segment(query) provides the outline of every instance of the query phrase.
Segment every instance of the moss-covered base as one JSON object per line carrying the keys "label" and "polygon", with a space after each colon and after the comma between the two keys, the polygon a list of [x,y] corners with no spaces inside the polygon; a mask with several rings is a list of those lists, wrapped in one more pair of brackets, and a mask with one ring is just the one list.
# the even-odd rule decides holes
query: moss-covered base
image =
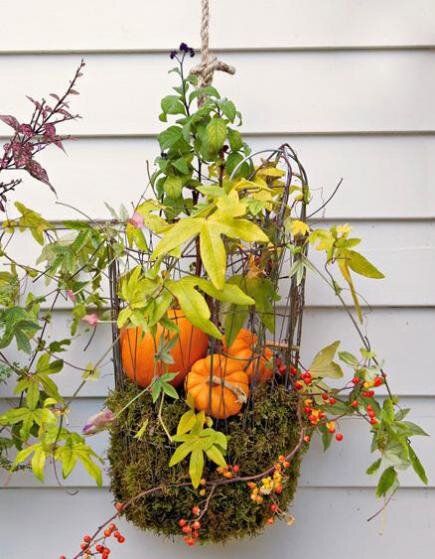
{"label": "moss-covered base", "polygon": [[[166,486],[165,490],[140,499],[126,510],[126,517],[140,528],[169,536],[181,533],[178,524],[180,518],[191,519],[192,506],[203,504],[206,497],[202,496],[191,485],[171,489],[170,485],[188,481],[188,460],[173,468],[168,468],[168,462],[176,446],[170,444],[157,417],[157,409],[152,403],[149,394],[143,394],[127,409],[113,427],[109,456],[111,467],[112,490],[117,500],[123,502],[145,490],[157,486]],[[230,437],[227,462],[240,465],[240,475],[254,475],[266,470],[276,461],[278,456],[287,453],[295,447],[299,436],[295,410],[295,397],[279,385],[273,389],[268,385],[261,385],[254,391],[250,410],[223,422],[216,422],[214,427],[225,431]],[[259,534],[270,514],[270,498],[266,497],[263,504],[256,504],[250,498],[250,491],[244,481],[217,487],[202,522],[199,540],[217,542]],[[286,510],[295,492],[300,466],[301,452],[292,461],[284,476],[282,493],[273,497],[282,510]],[[165,402],[163,409],[163,420],[170,433],[175,433],[180,416],[187,410],[185,403],[180,400]],[[131,384],[124,391],[111,394],[107,405],[114,411],[118,411],[138,393],[138,388]],[[204,474],[207,481],[220,479],[213,464],[207,464]],[[134,435],[147,419],[148,421],[146,432],[141,440],[135,439]]]}

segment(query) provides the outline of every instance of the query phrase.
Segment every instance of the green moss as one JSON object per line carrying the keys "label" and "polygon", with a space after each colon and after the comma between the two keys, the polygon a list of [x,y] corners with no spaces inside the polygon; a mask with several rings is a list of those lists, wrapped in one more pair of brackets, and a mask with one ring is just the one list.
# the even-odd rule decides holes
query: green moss
{"label": "green moss", "polygon": [[[111,468],[111,487],[116,499],[123,502],[145,490],[159,485],[168,486],[165,490],[139,500],[126,510],[126,517],[140,528],[169,536],[181,534],[177,521],[181,518],[191,519],[191,508],[205,501],[192,486],[169,488],[171,484],[188,481],[188,460],[173,468],[168,468],[168,462],[176,446],[169,443],[158,419],[156,407],[152,403],[149,394],[144,394],[127,409],[113,427],[109,452]],[[250,407],[243,415],[215,423],[214,427],[225,431],[230,437],[227,459],[230,464],[239,464],[241,475],[252,475],[262,472],[272,465],[280,454],[286,454],[296,445],[299,436],[295,410],[295,397],[281,386],[272,388],[268,385],[262,385],[255,390]],[[269,508],[270,500],[266,497],[263,504],[259,505],[250,500],[250,490],[243,481],[217,487],[202,523],[200,540],[214,542],[259,534],[270,514]],[[282,495],[274,496],[283,510],[287,508],[295,492],[300,466],[301,452],[292,461],[284,479]],[[179,401],[164,402],[163,419],[170,433],[174,433],[180,417],[186,410],[185,402]],[[117,412],[138,393],[138,389],[130,383],[122,392],[112,394],[108,401],[109,408]],[[208,481],[219,478],[213,464],[206,464],[204,476]],[[149,420],[146,432],[140,441],[133,437],[145,420]]]}

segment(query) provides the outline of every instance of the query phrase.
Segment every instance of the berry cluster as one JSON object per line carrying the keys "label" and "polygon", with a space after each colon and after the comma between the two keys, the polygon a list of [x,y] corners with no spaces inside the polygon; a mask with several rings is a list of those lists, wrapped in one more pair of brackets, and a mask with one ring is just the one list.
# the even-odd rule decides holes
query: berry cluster
{"label": "berry cluster", "polygon": [[189,521],[183,518],[179,519],[178,524],[183,534],[183,539],[185,543],[189,546],[195,545],[199,538],[200,534],[201,523],[198,517],[201,515],[201,510],[198,506],[194,506],[191,511],[194,518]]}
{"label": "berry cluster", "polygon": [[224,467],[220,466],[216,469],[217,473],[228,479],[232,479],[233,478],[239,473],[240,469],[239,465],[235,464],[236,465],[230,465],[228,464]]}
{"label": "berry cluster", "polygon": [[262,504],[266,496],[270,496],[273,494],[280,495],[283,490],[283,474],[286,469],[290,467],[290,463],[285,456],[280,455],[277,463],[274,464],[272,475],[263,477],[259,483],[249,482],[246,484],[251,491],[250,498],[257,504]]}

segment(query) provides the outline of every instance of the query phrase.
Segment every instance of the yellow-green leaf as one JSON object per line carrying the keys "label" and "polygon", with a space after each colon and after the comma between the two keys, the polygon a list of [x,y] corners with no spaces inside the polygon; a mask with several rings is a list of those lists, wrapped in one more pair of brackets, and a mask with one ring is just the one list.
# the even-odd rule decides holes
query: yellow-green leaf
{"label": "yellow-green leaf", "polygon": [[192,483],[193,487],[196,488],[199,486],[202,477],[204,466],[204,452],[200,449],[196,449],[191,452],[189,467],[189,473]]}
{"label": "yellow-green leaf", "polygon": [[168,232],[166,232],[154,251],[153,255],[156,259],[159,256],[169,253],[174,249],[183,245],[187,241],[196,236],[201,230],[204,220],[201,218],[191,218],[187,217],[174,224]]}
{"label": "yellow-green leaf", "polygon": [[349,268],[353,270],[354,272],[369,278],[378,279],[383,279],[385,276],[371,263],[362,255],[355,251],[348,251],[348,255],[347,260]]}
{"label": "yellow-green leaf", "polygon": [[310,373],[314,377],[323,377],[340,378],[343,374],[340,367],[336,363],[332,363],[340,343],[340,341],[335,341],[318,352],[314,358],[309,368]]}
{"label": "yellow-green leaf", "polygon": [[200,234],[200,249],[202,261],[211,281],[218,290],[222,289],[225,283],[226,261],[226,251],[220,232],[214,223],[206,221],[203,224]]}
{"label": "yellow-green leaf", "polygon": [[228,237],[248,242],[268,242],[269,239],[259,226],[249,220],[245,219],[224,218],[219,221],[219,224],[222,232]]}

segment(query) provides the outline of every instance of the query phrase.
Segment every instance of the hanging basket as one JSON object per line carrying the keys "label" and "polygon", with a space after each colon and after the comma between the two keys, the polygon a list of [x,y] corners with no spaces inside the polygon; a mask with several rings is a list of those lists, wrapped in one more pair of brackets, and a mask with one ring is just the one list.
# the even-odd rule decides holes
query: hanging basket
{"label": "hanging basket", "polygon": [[[226,455],[227,469],[218,467],[210,460],[205,460],[201,483],[195,489],[189,478],[189,461],[183,460],[174,467],[168,465],[178,445],[169,438],[176,432],[181,418],[189,409],[185,401],[189,388],[189,378],[175,382],[180,399],[153,403],[151,392],[136,385],[145,385],[142,373],[149,359],[150,346],[137,349],[143,341],[139,330],[113,329],[115,374],[115,389],[108,399],[108,405],[118,417],[112,428],[109,454],[112,491],[117,501],[128,504],[125,509],[126,518],[142,529],[170,536],[183,534],[183,522],[191,526],[197,517],[191,510],[198,512],[201,526],[196,535],[198,540],[214,542],[258,534],[271,518],[271,508],[285,515],[296,489],[302,456],[308,445],[307,430],[301,415],[294,375],[299,360],[304,304],[305,274],[290,276],[288,272],[303,255],[305,249],[291,253],[285,249],[289,234],[283,224],[287,216],[291,184],[299,178],[302,194],[308,186],[305,172],[295,153],[288,145],[261,153],[267,156],[249,176],[253,181],[257,173],[267,175],[267,169],[281,169],[283,184],[279,203],[272,212],[264,212],[257,221],[269,234],[271,241],[268,245],[253,243],[233,249],[228,259],[227,272],[243,271],[240,286],[248,291],[249,276],[267,280],[272,301],[287,286],[287,293],[281,296],[280,303],[251,307],[240,331],[251,336],[252,347],[251,358],[244,360],[223,342],[210,338],[204,353],[213,356],[202,361],[208,367],[213,360],[240,359],[240,368],[250,372],[249,395],[238,413],[217,411],[212,405],[213,389],[232,395],[231,377],[226,374],[210,385],[210,397],[203,411],[211,415],[214,429],[225,434],[229,441]],[[122,307],[119,300],[120,278],[129,268],[128,262],[117,260],[111,267],[111,300],[114,320],[118,317]],[[209,296],[213,324],[221,329],[229,314],[240,311]],[[186,253],[176,274],[187,278],[190,262],[199,262],[197,242]],[[306,205],[304,199],[299,203],[301,223],[306,219]],[[183,311],[177,310],[171,315],[179,321]],[[150,233],[149,245],[154,246],[155,240]],[[204,267],[196,265],[201,274],[205,274]],[[192,338],[187,345],[192,351]],[[186,276],[179,271],[184,267]]]}
{"label": "hanging basket", "polygon": [[[193,508],[204,503],[214,485],[209,485],[204,488],[206,495],[201,497],[198,490],[192,488],[185,466],[167,468],[173,450],[160,426],[155,407],[148,396],[142,400],[136,400],[123,421],[118,422],[112,434],[109,455],[111,466],[111,489],[117,501],[125,503],[137,495],[157,486],[161,486],[161,491],[137,500],[126,509],[126,518],[142,529],[168,536],[180,536],[179,520],[184,518],[195,519],[191,512]],[[249,411],[228,420],[225,429],[229,436],[228,462],[238,465],[244,477],[255,477],[259,472],[267,470],[276,460],[278,456],[297,446],[299,435],[295,397],[281,385],[271,392],[270,385],[258,386],[253,395]],[[252,500],[247,481],[224,484],[212,464],[207,464],[203,476],[212,484],[214,480],[223,484],[215,487],[206,513],[202,519],[200,537],[201,541],[219,542],[234,538],[257,535],[262,529],[270,516],[269,496],[264,496],[264,506]],[[297,453],[292,460],[283,480],[280,494],[274,494],[273,501],[282,510],[286,510],[294,495],[300,468],[301,453]],[[163,419],[169,430],[175,432],[180,417],[186,410],[186,405],[179,400],[166,406],[163,412]],[[125,405],[139,391],[132,383],[123,391],[114,393],[109,400],[109,405],[116,410]],[[138,440],[134,438],[138,428],[144,421],[148,422],[148,437]]]}

